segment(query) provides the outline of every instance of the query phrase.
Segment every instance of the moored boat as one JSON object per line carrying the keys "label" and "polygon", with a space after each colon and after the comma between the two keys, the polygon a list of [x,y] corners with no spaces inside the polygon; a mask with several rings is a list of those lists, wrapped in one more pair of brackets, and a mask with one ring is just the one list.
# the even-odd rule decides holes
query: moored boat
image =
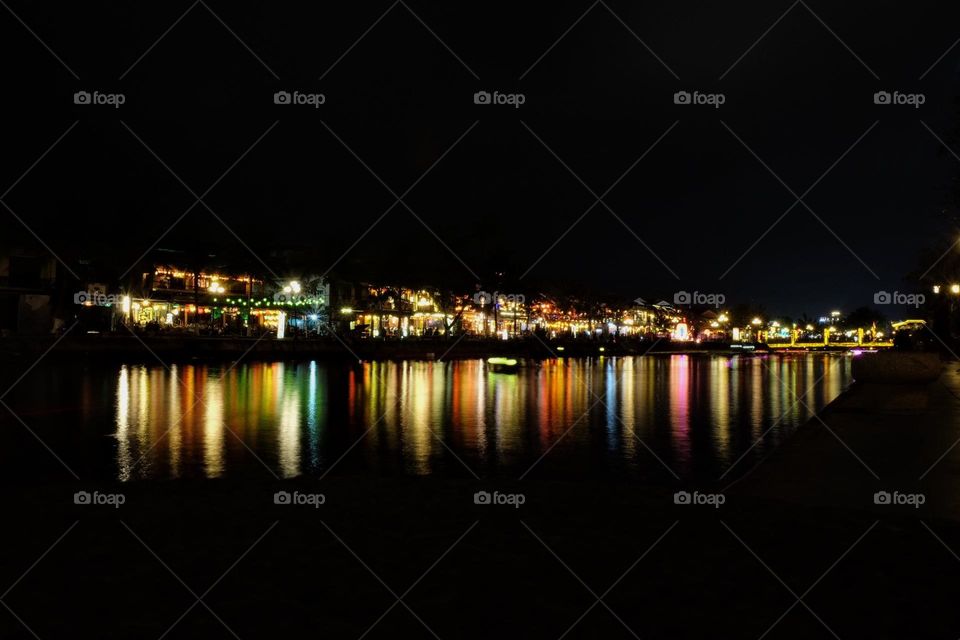
{"label": "moored boat", "polygon": [[515,358],[495,357],[487,358],[487,364],[490,371],[501,373],[515,373],[519,366],[518,362]]}

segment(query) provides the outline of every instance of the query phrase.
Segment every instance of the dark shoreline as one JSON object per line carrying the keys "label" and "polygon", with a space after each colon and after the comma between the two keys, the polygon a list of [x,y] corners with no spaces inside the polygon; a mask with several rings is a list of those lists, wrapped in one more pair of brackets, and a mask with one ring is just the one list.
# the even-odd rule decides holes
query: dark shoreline
{"label": "dark shoreline", "polygon": [[651,354],[738,354],[765,353],[769,350],[762,344],[745,345],[748,348],[731,348],[730,344],[716,343],[692,344],[650,339],[613,341],[585,340],[544,341],[536,338],[509,340],[467,338],[461,340],[417,338],[397,340],[318,338],[288,338],[284,340],[230,337],[130,335],[126,334],[68,335],[58,341],[55,336],[0,338],[0,361],[28,361],[48,352],[47,358],[59,357],[102,360],[169,359],[233,360],[242,357],[246,359],[296,359],[309,358],[378,360],[419,359],[423,360],[483,358],[493,356],[538,359],[557,357],[624,356]]}

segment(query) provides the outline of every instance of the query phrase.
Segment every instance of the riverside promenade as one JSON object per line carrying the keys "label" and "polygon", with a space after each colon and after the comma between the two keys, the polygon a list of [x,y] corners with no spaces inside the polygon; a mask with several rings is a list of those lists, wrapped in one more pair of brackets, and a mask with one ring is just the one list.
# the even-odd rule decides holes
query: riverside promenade
{"label": "riverside promenade", "polygon": [[[810,507],[832,507],[873,512],[877,515],[908,514],[960,522],[960,407],[960,363],[947,362],[939,380],[928,384],[904,385],[856,383],[730,489],[733,495],[761,500],[784,501]],[[887,504],[873,498],[877,492],[924,495],[920,506]]]}
{"label": "riverside promenade", "polygon": [[291,337],[280,340],[268,336],[258,337],[193,336],[184,334],[158,335],[124,333],[115,334],[11,337],[0,339],[0,362],[33,362],[46,353],[53,358],[58,357],[121,361],[166,359],[256,359],[337,358],[373,360],[382,359],[450,359],[504,356],[540,359],[560,356],[573,357],[627,356],[651,353],[738,353],[753,353],[763,349],[762,345],[752,344],[732,349],[729,344],[717,343],[672,342],[666,339],[588,339],[548,340],[535,336],[505,340],[493,337],[462,336],[454,338],[365,339],[347,336]]}

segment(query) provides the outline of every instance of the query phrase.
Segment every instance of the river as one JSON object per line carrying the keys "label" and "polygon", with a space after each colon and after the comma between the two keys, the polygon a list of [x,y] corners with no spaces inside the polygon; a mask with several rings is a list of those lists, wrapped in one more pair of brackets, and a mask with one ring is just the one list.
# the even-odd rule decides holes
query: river
{"label": "river", "polygon": [[534,478],[621,477],[644,482],[732,479],[746,471],[840,393],[851,381],[849,355],[819,353],[745,356],[663,355],[525,361],[515,373],[494,373],[483,360],[367,362],[360,364],[318,361],[170,365],[63,363],[36,366],[4,399],[16,415],[4,411],[0,421],[4,475],[24,479],[74,474],[82,478],[123,481],[200,478],[323,476],[328,473],[386,474]]}

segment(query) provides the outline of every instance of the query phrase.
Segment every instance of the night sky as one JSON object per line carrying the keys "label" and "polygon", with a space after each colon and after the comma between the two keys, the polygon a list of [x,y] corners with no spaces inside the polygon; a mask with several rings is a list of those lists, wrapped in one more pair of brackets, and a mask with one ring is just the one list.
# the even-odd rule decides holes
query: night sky
{"label": "night sky", "polygon": [[[917,268],[921,250],[952,235],[948,186],[960,165],[925,126],[949,143],[956,128],[960,44],[936,62],[960,37],[956,11],[945,3],[829,2],[667,3],[590,2],[561,4],[378,2],[326,5],[209,3],[82,3],[60,7],[16,1],[0,12],[5,114],[0,190],[5,191],[76,121],[80,121],[2,200],[63,258],[108,260],[122,271],[160,238],[163,248],[195,247],[284,271],[284,249],[306,250],[335,275],[472,289],[496,281],[495,272],[520,290],[588,292],[599,295],[671,299],[676,290],[709,292],[794,315],[870,305],[877,290],[910,290],[903,277]],[[125,94],[122,107],[73,104],[73,93],[81,90]],[[924,106],[874,105],[873,94],[881,90],[924,94]],[[474,105],[473,94],[480,90],[525,94],[524,105]],[[274,105],[274,91],[325,94],[323,106]],[[723,106],[673,104],[679,90],[725,94]],[[10,212],[0,209],[2,231],[22,228]],[[203,201],[173,225],[216,182]],[[800,204],[786,210],[819,179]]]}

